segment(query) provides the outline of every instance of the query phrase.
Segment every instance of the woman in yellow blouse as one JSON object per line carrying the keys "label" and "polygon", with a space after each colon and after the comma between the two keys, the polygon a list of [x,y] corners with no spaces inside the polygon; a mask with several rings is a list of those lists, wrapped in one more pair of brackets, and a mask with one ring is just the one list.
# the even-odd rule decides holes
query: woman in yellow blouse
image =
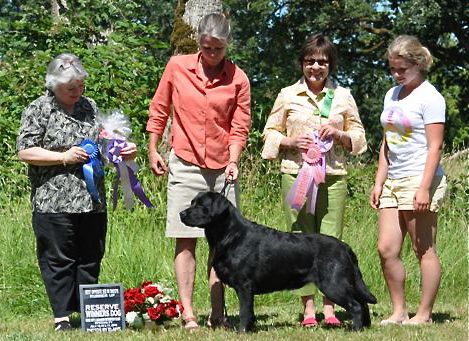
{"label": "woman in yellow blouse", "polygon": [[[265,143],[262,152],[263,159],[281,159],[283,205],[287,222],[293,232],[315,232],[333,236],[340,240],[342,236],[344,211],[347,188],[346,183],[345,152],[355,155],[365,152],[366,146],[365,132],[359,116],[356,104],[349,90],[336,85],[331,81],[330,76],[335,69],[337,61],[337,53],[335,47],[327,37],[322,34],[317,34],[305,40],[298,59],[304,76],[296,83],[281,90],[274,104],[263,133]],[[332,148],[322,154],[325,158],[325,182],[318,184],[315,205],[311,206],[309,200],[295,211],[286,199],[303,164],[307,152],[313,145],[332,144]],[[315,288],[309,285],[299,290],[304,308],[304,318],[302,325],[309,327],[318,325],[313,295]],[[341,323],[335,316],[333,303],[323,297],[324,324],[338,327]]]}

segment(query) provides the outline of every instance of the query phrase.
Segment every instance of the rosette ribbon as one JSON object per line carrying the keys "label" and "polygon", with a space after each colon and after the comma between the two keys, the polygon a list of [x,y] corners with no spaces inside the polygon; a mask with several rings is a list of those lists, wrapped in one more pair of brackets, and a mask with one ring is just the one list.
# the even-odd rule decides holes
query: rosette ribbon
{"label": "rosette ribbon", "polygon": [[145,194],[142,187],[135,174],[137,173],[138,167],[134,161],[128,160],[124,160],[120,153],[121,149],[127,146],[126,140],[115,139],[111,139],[108,145],[106,154],[108,159],[115,167],[117,171],[117,178],[113,186],[113,208],[115,209],[117,202],[117,189],[119,181],[121,182],[125,206],[128,209],[132,208],[134,204],[134,198],[133,194],[147,207],[151,208],[153,206]]}
{"label": "rosette ribbon", "polygon": [[312,136],[315,141],[306,152],[302,153],[303,164],[292,187],[287,195],[286,200],[293,209],[300,211],[306,201],[307,206],[306,208],[309,213],[314,214],[316,205],[318,185],[325,182],[326,169],[325,154],[327,151],[331,149],[333,142],[332,137],[325,140],[320,139],[317,132],[313,132]]}
{"label": "rosette ribbon", "polygon": [[104,177],[104,172],[102,163],[99,157],[99,150],[97,144],[91,140],[85,139],[78,145],[87,152],[88,158],[86,162],[82,166],[84,177],[88,192],[89,192],[94,201],[101,202],[100,196],[95,183],[95,178]]}

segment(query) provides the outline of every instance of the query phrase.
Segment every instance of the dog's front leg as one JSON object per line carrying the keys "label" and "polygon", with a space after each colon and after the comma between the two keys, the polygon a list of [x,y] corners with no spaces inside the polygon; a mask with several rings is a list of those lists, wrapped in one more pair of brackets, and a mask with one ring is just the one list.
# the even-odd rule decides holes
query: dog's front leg
{"label": "dog's front leg", "polygon": [[239,315],[240,319],[239,332],[247,332],[253,330],[254,320],[254,310],[253,306],[254,302],[254,296],[250,290],[245,288],[238,288],[236,290],[239,301],[240,309]]}

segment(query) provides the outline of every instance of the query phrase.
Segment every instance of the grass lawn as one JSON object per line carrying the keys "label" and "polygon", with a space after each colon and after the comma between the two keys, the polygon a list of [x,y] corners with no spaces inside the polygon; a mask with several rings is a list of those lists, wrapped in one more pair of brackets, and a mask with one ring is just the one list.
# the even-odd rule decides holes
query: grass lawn
{"label": "grass lawn", "polygon": [[[54,332],[49,304],[39,272],[35,255],[35,243],[30,221],[31,214],[27,196],[12,198],[0,194],[0,289],[0,340],[48,340],[154,340],[160,338],[167,340],[331,340],[400,340],[404,341],[451,340],[468,340],[468,220],[467,171],[469,163],[466,159],[446,165],[449,186],[446,200],[439,216],[438,237],[438,250],[443,270],[442,281],[433,312],[433,324],[425,326],[379,326],[379,321],[389,316],[391,309],[376,250],[377,228],[377,213],[368,206],[368,194],[373,182],[375,165],[357,165],[350,170],[344,234],[343,238],[356,253],[365,282],[378,300],[378,304],[371,306],[372,328],[359,332],[353,332],[346,327],[350,325],[349,316],[340,308],[337,315],[345,321],[345,327],[337,329],[318,328],[306,329],[299,326],[300,300],[292,292],[280,292],[256,297],[257,330],[249,334],[239,334],[231,330],[211,330],[205,327],[190,333],[181,328],[179,321],[175,321],[164,330],[125,331],[95,334],[75,330],[64,333]],[[163,282],[167,287],[176,288],[173,267],[174,240],[164,237],[165,213],[165,179],[156,180],[149,174],[143,174],[141,182],[157,208],[150,210],[140,206],[126,212],[122,206],[109,211],[109,227],[105,257],[102,264],[101,283],[122,283],[126,288],[137,286],[144,280]],[[242,194],[241,210],[246,217],[263,224],[285,230],[285,226],[281,217],[278,170],[255,159],[246,158],[243,163]],[[202,326],[209,311],[207,280],[204,274],[208,251],[205,240],[201,239],[197,247],[197,272],[194,295],[194,307]],[[410,313],[415,313],[419,300],[420,277],[417,261],[407,240],[402,251],[402,257],[407,269],[406,296]],[[228,288],[226,297],[229,320],[238,325],[238,302],[233,290]]]}

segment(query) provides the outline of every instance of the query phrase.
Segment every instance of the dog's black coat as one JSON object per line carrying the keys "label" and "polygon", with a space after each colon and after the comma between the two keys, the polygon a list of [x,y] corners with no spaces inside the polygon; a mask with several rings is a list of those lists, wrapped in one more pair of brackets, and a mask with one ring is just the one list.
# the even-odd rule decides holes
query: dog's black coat
{"label": "dog's black coat", "polygon": [[333,302],[342,307],[352,316],[352,327],[356,330],[371,325],[368,303],[376,303],[376,299],[370,292],[363,281],[356,256],[348,245],[335,238],[319,234],[299,234],[282,232],[254,223],[242,217],[238,210],[221,194],[213,192],[200,193],[193,199],[190,207],[180,213],[181,220],[185,225],[204,228],[206,237],[213,256],[212,264],[218,276],[222,282],[234,288],[238,296],[240,304],[240,331],[247,331],[252,329],[254,322],[254,295],[289,289],[301,288],[308,283],[314,283],[325,296]]}

